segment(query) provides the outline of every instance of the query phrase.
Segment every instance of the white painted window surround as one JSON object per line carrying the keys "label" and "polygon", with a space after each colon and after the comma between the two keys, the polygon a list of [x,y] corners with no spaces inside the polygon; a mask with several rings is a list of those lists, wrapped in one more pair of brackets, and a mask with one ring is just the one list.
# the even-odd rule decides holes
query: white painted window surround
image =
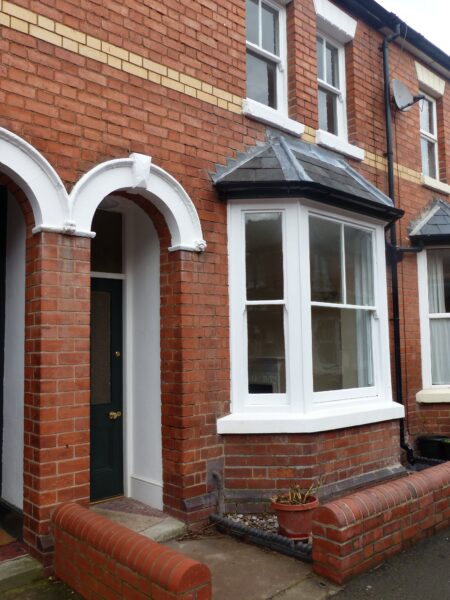
{"label": "white painted window surround", "polygon": [[338,136],[329,133],[329,132],[318,129],[316,132],[316,143],[327,148],[359,161],[363,161],[365,156],[365,151],[361,148],[352,144]]}
{"label": "white painted window surround", "polygon": [[422,385],[423,389],[416,394],[416,401],[419,403],[450,403],[450,385],[433,385],[432,380],[431,338],[430,327],[429,297],[428,280],[428,261],[427,250],[424,250],[417,255],[418,268],[419,302],[421,345],[422,379]]}
{"label": "white painted window surround", "polygon": [[[428,98],[432,102],[434,114],[433,118],[435,123],[435,127],[437,132],[436,105],[436,100],[439,100],[444,95],[446,81],[420,63],[416,61],[415,64],[416,72],[420,89]],[[444,182],[440,181],[439,176],[435,178],[431,177],[427,174],[423,173],[421,177],[421,182],[425,187],[450,196],[450,185]],[[429,136],[428,132],[421,133],[425,138]],[[432,141],[435,141],[437,146],[437,135],[435,135]],[[436,165],[438,166],[437,148],[436,150]]]}
{"label": "white painted window surround", "polygon": [[329,35],[342,44],[346,44],[354,39],[358,22],[349,15],[328,0],[314,0],[314,4],[316,12],[317,28],[325,34]]}
{"label": "white painted window surround", "polygon": [[430,177],[426,175],[422,174],[421,177],[421,182],[423,186],[446,195],[450,195],[450,185],[446,183]]}
{"label": "white painted window surround", "polygon": [[356,32],[357,21],[333,4],[327,0],[314,0],[317,24],[317,35],[324,45],[328,44],[337,50],[338,54],[337,68],[339,82],[337,88],[331,85],[326,81],[319,78],[318,85],[321,91],[336,95],[337,99],[336,105],[337,134],[320,128],[316,132],[316,143],[322,146],[359,161],[364,160],[365,154],[364,150],[348,142],[346,85],[345,70],[345,44],[353,40]]}
{"label": "white painted window surround", "polygon": [[248,117],[291,134],[301,136],[304,132],[305,126],[301,123],[289,118],[283,111],[276,110],[253,100],[249,98],[244,100],[242,110],[244,115]]}
{"label": "white painted window surround", "polygon": [[[276,12],[278,16],[276,27],[277,27],[278,47],[276,54],[266,51],[259,40],[249,40],[252,34],[247,30],[246,52],[276,65],[276,106],[271,106],[255,99],[251,94],[251,89],[247,92],[248,97],[243,102],[242,111],[245,116],[290,134],[300,136],[304,133],[305,128],[303,124],[288,117],[287,51],[286,16],[285,6],[290,0],[259,0],[259,17],[261,17],[261,6],[266,6]],[[251,0],[252,7],[256,7],[256,0]],[[247,80],[249,85],[249,74],[247,74]]]}
{"label": "white painted window surround", "polygon": [[[392,401],[390,371],[384,241],[384,224],[371,218],[357,217],[345,211],[326,209],[311,201],[294,199],[258,201],[234,202],[229,204],[229,252],[232,391],[231,414],[218,420],[218,433],[293,433],[322,431],[399,418],[404,415],[403,407]],[[366,387],[320,392],[313,392],[313,374],[309,239],[309,220],[312,215],[369,232],[373,241],[374,299],[371,322],[374,384]],[[283,247],[284,298],[281,303],[283,307],[286,363],[286,393],[249,393],[247,362],[247,327],[246,306],[256,303],[246,301],[245,246],[245,214],[275,212],[282,215]],[[263,304],[280,304],[281,301],[264,301]]]}

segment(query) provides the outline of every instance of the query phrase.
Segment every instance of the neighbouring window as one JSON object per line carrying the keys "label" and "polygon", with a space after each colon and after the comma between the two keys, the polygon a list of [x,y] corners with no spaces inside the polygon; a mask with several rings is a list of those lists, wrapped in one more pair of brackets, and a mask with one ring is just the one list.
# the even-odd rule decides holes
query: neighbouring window
{"label": "neighbouring window", "polygon": [[268,2],[264,0],[246,0],[246,22],[247,32],[246,36],[247,58],[247,97],[271,108],[286,111],[285,75],[286,71],[285,28],[285,12],[283,8],[274,2]]}
{"label": "neighbouring window", "polygon": [[386,399],[390,395],[389,356],[385,279],[383,225],[345,217],[294,200],[278,202],[274,205],[233,203],[230,207],[230,272],[233,405],[236,410],[278,407],[307,412],[337,401],[355,403]]}
{"label": "neighbouring window", "polygon": [[430,343],[431,367],[431,385],[450,385],[450,379],[450,254],[450,247],[427,250],[428,309],[429,313]]}
{"label": "neighbouring window", "polygon": [[317,37],[318,96],[319,129],[340,137],[347,137],[346,116],[345,91],[345,55],[343,46],[320,34]]}
{"label": "neighbouring window", "polygon": [[437,118],[436,117],[436,101],[427,95],[420,103],[420,137],[422,164],[422,170],[423,174],[434,179],[439,179],[438,160]]}

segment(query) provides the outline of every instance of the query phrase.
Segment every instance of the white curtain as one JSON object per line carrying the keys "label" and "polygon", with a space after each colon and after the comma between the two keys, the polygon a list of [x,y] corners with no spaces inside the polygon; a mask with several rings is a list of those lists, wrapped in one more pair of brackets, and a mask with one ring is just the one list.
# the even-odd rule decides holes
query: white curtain
{"label": "white curtain", "polygon": [[[353,247],[355,304],[364,305],[371,305],[374,303],[373,292],[373,272],[372,249],[372,235],[362,231],[359,231],[354,240]],[[356,315],[357,337],[357,367],[358,387],[365,387],[373,385],[373,359],[372,336],[372,316],[371,311],[361,310],[357,310]],[[350,230],[346,228],[346,235]]]}
{"label": "white curtain", "polygon": [[445,312],[445,298],[443,257],[442,252],[438,250],[429,251],[427,256],[428,270],[428,285],[429,307],[429,313],[441,313]]}
{"label": "white curtain", "polygon": [[[437,385],[441,385],[450,384],[450,318],[430,318],[431,363],[432,365],[432,384]],[[446,313],[445,298],[445,284],[444,253],[449,252],[446,250],[434,250],[428,252],[427,258],[428,266],[428,282],[429,312],[432,314],[441,313]]]}

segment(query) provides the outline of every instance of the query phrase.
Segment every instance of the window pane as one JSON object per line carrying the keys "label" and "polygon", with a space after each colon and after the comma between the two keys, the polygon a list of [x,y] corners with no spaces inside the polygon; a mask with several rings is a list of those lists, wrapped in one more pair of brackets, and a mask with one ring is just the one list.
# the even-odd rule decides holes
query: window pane
{"label": "window pane", "polygon": [[424,174],[433,178],[437,178],[436,157],[436,148],[434,143],[424,138],[421,138],[422,167]]}
{"label": "window pane", "polygon": [[312,301],[329,302],[337,303],[342,301],[341,252],[341,227],[339,224],[326,220],[314,217],[310,217],[309,224],[310,246],[310,263],[311,297]]}
{"label": "window pane", "polygon": [[337,97],[331,93],[327,93],[326,98],[327,123],[327,131],[331,133],[336,135],[338,134],[337,123]]}
{"label": "window pane", "polygon": [[427,99],[421,100],[420,109],[420,128],[425,131],[435,136],[434,115],[434,106],[432,102]]}
{"label": "window pane", "polygon": [[283,306],[247,306],[248,343],[248,371],[249,393],[286,393],[285,360],[284,324],[283,313]]}
{"label": "window pane", "polygon": [[369,232],[348,226],[344,226],[345,244],[346,293],[346,304],[369,305],[374,305],[373,282],[373,266],[372,243],[372,236]]}
{"label": "window pane", "polygon": [[262,4],[262,47],[267,51],[277,55],[279,54],[278,25],[278,11],[271,8],[266,5]]}
{"label": "window pane", "polygon": [[110,212],[98,209],[95,213],[92,225],[92,229],[96,234],[91,243],[91,270],[97,272],[118,273],[122,273],[122,215],[118,213]]}
{"label": "window pane", "polygon": [[327,94],[319,88],[318,97],[318,102],[319,124],[319,128],[326,131],[328,126],[327,121],[327,108],[326,104],[327,100]]}
{"label": "window pane", "polygon": [[259,27],[258,18],[258,0],[246,0],[246,31],[247,29],[246,38],[247,40],[255,44],[259,44],[259,36],[258,31]]}
{"label": "window pane", "polygon": [[327,42],[326,45],[326,81],[330,84],[339,89],[339,82],[338,59],[338,50]]}
{"label": "window pane", "polygon": [[312,306],[313,385],[314,392],[373,386],[373,368],[371,322],[371,312],[364,310],[342,309]]}
{"label": "window pane", "polygon": [[318,106],[319,114],[319,128],[336,135],[338,134],[337,125],[337,98],[335,94],[321,89],[319,89],[319,102]]}
{"label": "window pane", "polygon": [[323,65],[324,61],[324,42],[322,38],[317,38],[317,52],[318,74],[318,78],[324,80],[324,69]]}
{"label": "window pane", "polygon": [[91,295],[91,327],[90,331],[91,349],[91,388],[90,401],[92,405],[110,404],[111,400],[111,298],[110,292],[92,290]]}
{"label": "window pane", "polygon": [[436,144],[422,137],[421,140],[422,167],[423,173],[428,176],[437,179],[436,151]]}
{"label": "window pane", "polygon": [[264,59],[247,51],[247,97],[273,108],[277,108],[276,87],[276,65],[268,60]]}
{"label": "window pane", "polygon": [[430,313],[450,313],[450,248],[443,249],[427,250],[428,278],[429,310]]}
{"label": "window pane", "polygon": [[450,319],[430,319],[431,350],[432,374],[432,384],[437,385],[445,385],[450,384]]}
{"label": "window pane", "polygon": [[282,240],[282,218],[281,213],[252,213],[245,216],[246,253],[246,272],[247,300],[274,300],[283,298],[283,263]]}

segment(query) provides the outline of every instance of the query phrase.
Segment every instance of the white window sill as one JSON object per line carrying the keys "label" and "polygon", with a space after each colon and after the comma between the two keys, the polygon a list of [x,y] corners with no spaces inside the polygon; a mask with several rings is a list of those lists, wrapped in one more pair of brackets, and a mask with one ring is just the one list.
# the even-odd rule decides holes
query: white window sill
{"label": "white window sill", "polygon": [[450,195],[450,185],[446,183],[442,182],[438,180],[422,174],[421,177],[421,182],[424,186],[433,190],[441,192],[447,195]]}
{"label": "white window sill", "polygon": [[242,112],[246,116],[255,120],[276,128],[288,133],[295,135],[300,136],[304,133],[305,127],[303,124],[291,119],[279,111],[264,105],[251,99],[247,98],[243,102]]}
{"label": "white window sill", "polygon": [[419,391],[416,395],[416,399],[417,403],[423,404],[434,403],[450,403],[450,387],[439,387],[435,388],[430,388]]}
{"label": "white window sill", "polygon": [[343,408],[336,404],[331,408],[306,414],[302,413],[284,413],[275,411],[260,413],[256,412],[248,413],[234,413],[217,420],[217,430],[219,434],[257,434],[310,433],[344,428],[396,419],[404,417],[405,412],[403,406],[394,402],[389,402],[370,406],[365,405],[358,408]]}
{"label": "white window sill", "polygon": [[320,129],[316,131],[316,142],[317,144],[333,150],[344,155],[360,161],[364,160],[365,154],[364,150],[356,146],[349,143],[341,138],[326,131]]}

